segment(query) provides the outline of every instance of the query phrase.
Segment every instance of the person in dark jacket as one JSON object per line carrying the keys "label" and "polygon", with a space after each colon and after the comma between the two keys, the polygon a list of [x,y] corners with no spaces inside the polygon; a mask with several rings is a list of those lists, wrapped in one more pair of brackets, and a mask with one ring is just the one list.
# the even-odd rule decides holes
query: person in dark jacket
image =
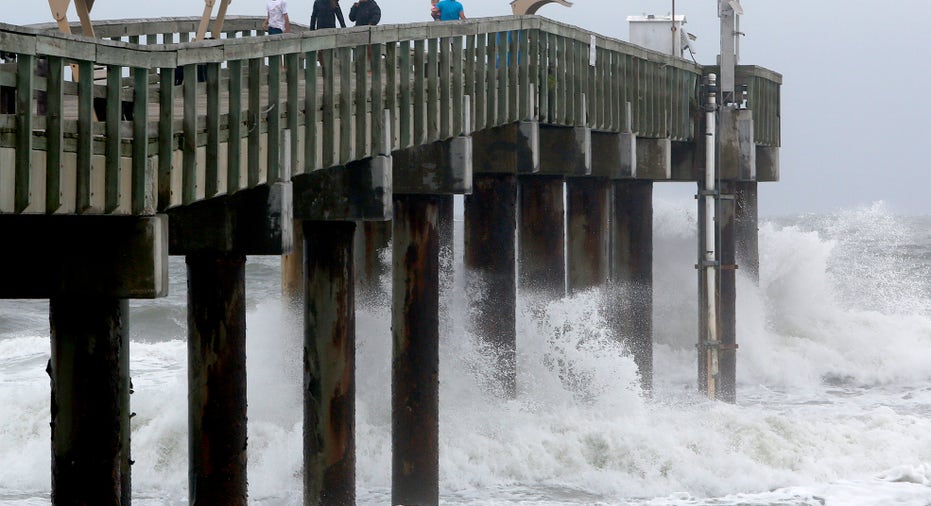
{"label": "person in dark jacket", "polygon": [[381,10],[375,0],[360,0],[353,4],[349,12],[348,17],[350,21],[355,21],[355,26],[376,25],[380,22]]}
{"label": "person in dark jacket", "polygon": [[330,28],[335,28],[337,20],[342,28],[347,27],[337,0],[315,0],[313,7],[310,23],[310,30]]}

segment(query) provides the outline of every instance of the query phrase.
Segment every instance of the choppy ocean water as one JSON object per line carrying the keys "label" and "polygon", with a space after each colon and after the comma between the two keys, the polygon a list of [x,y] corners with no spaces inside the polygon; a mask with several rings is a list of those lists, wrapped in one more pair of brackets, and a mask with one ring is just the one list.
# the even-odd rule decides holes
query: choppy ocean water
{"label": "choppy ocean water", "polygon": [[[760,221],[760,286],[755,286],[738,271],[738,404],[709,403],[696,393],[695,204],[657,201],[655,211],[654,282],[655,385],[652,399],[639,390],[633,361],[605,328],[594,291],[550,303],[542,321],[524,310],[519,317],[519,397],[505,402],[484,389],[491,365],[467,330],[465,289],[446,290],[441,347],[441,501],[445,504],[508,505],[602,504],[607,505],[929,505],[931,496],[931,217],[903,217],[890,214],[882,204],[829,215],[805,215]],[[301,503],[301,334],[297,319],[280,303],[278,258],[250,258],[247,268],[250,502],[265,505],[295,505]],[[163,299],[131,302],[131,371],[134,383],[132,435],[134,504],[179,505],[187,503],[185,274],[183,259],[171,259],[171,295]],[[0,505],[48,505],[50,484],[49,383],[45,368],[49,353],[47,301],[0,301]],[[357,472],[359,504],[382,505],[390,502],[390,319],[387,306],[359,307],[357,330]],[[466,287],[459,268],[450,278],[453,288]]]}

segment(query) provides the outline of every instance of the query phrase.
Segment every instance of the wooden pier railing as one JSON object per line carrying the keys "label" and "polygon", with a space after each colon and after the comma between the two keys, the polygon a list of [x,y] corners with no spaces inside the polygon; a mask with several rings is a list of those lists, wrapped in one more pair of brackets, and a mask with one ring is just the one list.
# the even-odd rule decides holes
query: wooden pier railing
{"label": "wooden pier railing", "polygon": [[[228,18],[221,39],[189,42],[198,22],[194,19],[125,20],[97,25],[98,40],[54,32],[50,27],[0,26],[0,47],[5,57],[0,76],[0,213],[116,214],[145,215],[292,176],[474,131],[532,118],[549,125],[587,126],[600,131],[621,131],[628,122],[637,136],[692,141],[698,112],[695,89],[703,71],[698,65],[537,16],[480,19],[466,22],[377,26],[262,36],[260,18]],[[744,70],[760,145],[779,146],[779,74],[753,67]],[[471,97],[469,115],[463,111],[464,96]]]}

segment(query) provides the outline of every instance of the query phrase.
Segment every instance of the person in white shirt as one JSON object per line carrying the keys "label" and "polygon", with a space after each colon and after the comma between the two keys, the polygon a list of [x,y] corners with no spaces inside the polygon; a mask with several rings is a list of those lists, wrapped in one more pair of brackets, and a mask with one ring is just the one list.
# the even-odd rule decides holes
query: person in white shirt
{"label": "person in white shirt", "polygon": [[289,17],[287,11],[287,0],[266,0],[267,12],[267,16],[263,24],[263,29],[270,35],[285,33],[291,32]]}

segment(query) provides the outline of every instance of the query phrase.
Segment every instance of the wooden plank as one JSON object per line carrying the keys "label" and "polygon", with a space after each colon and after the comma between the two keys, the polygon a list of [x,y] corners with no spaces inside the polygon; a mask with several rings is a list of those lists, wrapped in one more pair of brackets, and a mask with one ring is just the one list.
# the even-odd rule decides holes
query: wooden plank
{"label": "wooden plank", "polygon": [[477,98],[476,93],[476,35],[469,35],[465,37],[464,56],[465,59],[464,64],[463,94],[471,97],[471,106],[473,110],[467,111],[463,111],[470,117],[473,124],[467,126],[469,130],[474,130],[474,126],[476,119],[473,111]]}
{"label": "wooden plank", "polygon": [[204,197],[209,198],[217,195],[221,192],[219,186],[220,180],[220,97],[221,93],[219,76],[220,70],[220,63],[207,63],[206,70],[206,146],[204,174]]}
{"label": "wooden plank", "polygon": [[321,114],[322,124],[322,168],[328,168],[337,164],[335,149],[335,115],[335,90],[336,84],[335,77],[336,73],[334,55],[335,49],[322,50],[323,60],[322,68],[323,79],[322,110]]}
{"label": "wooden plank", "polygon": [[474,78],[474,86],[475,130],[485,129],[487,124],[487,103],[488,99],[487,90],[487,50],[487,34],[481,33],[476,35],[476,42],[474,52],[474,63],[475,67]]}
{"label": "wooden plank", "polygon": [[438,73],[439,69],[438,48],[438,39],[432,38],[427,40],[427,64],[425,69],[426,75],[426,137],[430,142],[439,138],[438,108],[439,92]]}
{"label": "wooden plank", "polygon": [[457,36],[452,39],[452,68],[451,72],[452,76],[450,95],[450,99],[452,108],[451,127],[452,128],[451,135],[461,135],[465,129],[463,123],[463,52],[463,37]]}
{"label": "wooden plank", "polygon": [[[298,53],[289,53],[285,57],[287,92],[286,104],[287,124],[287,129],[289,133],[289,154],[290,166],[282,168],[283,173],[287,170],[286,180],[290,180],[291,176],[299,172],[300,163],[299,105],[299,82],[300,58]],[[315,88],[311,88],[310,92],[315,93]]]}
{"label": "wooden plank", "polygon": [[132,215],[150,214],[154,213],[155,204],[152,200],[148,190],[150,177],[148,154],[148,117],[149,70],[145,68],[135,68],[134,73],[133,130],[132,161],[132,180],[131,211]]}
{"label": "wooden plank", "polygon": [[105,143],[106,147],[104,212],[110,214],[120,207],[120,133],[121,107],[120,92],[122,67],[110,65],[107,68],[106,135]]}
{"label": "wooden plank", "polygon": [[63,58],[58,57],[48,57],[48,64],[49,68],[47,98],[48,102],[47,111],[47,127],[46,131],[47,143],[46,150],[47,154],[46,163],[46,213],[53,213],[59,210],[62,204],[62,168],[63,136],[63,100],[62,85],[64,78]]}
{"label": "wooden plank", "polygon": [[402,149],[411,146],[413,138],[411,128],[411,108],[412,104],[411,83],[411,50],[409,41],[400,41],[398,50],[400,70],[400,81],[399,134],[399,148]]}
{"label": "wooden plank", "polygon": [[385,127],[390,129],[388,138],[391,144],[384,154],[390,154],[398,143],[398,104],[398,44],[394,42],[390,42],[385,44],[385,61],[386,85],[386,100],[384,105],[385,109],[389,111],[388,125]]}
{"label": "wooden plank", "polygon": [[173,127],[174,83],[175,68],[160,68],[159,98],[158,149],[158,161],[159,165],[158,172],[158,211],[165,211],[171,204],[171,185],[172,163],[174,146]]}
{"label": "wooden plank", "polygon": [[227,123],[228,127],[227,154],[227,186],[226,191],[229,195],[241,189],[242,159],[242,98],[243,90],[242,86],[243,66],[242,60],[231,60],[227,62],[229,72],[228,83],[229,92],[228,103],[228,116]]}
{"label": "wooden plank", "polygon": [[353,117],[355,130],[355,159],[366,158],[371,152],[367,140],[369,132],[368,99],[368,64],[367,66],[369,46],[361,45],[352,49],[355,63],[355,104]]}
{"label": "wooden plank", "polygon": [[531,68],[531,60],[536,60],[536,55],[532,53],[530,45],[530,30],[520,30],[517,50],[518,52],[518,65],[517,88],[518,89],[516,101],[517,107],[516,114],[516,118],[522,120],[531,119],[530,88],[532,71]]}
{"label": "wooden plank", "polygon": [[182,87],[183,102],[182,145],[182,204],[189,204],[197,201],[197,181],[198,177],[197,154],[197,65],[191,64],[182,67],[184,79]]}
{"label": "wooden plank", "polygon": [[314,51],[305,52],[305,67],[304,80],[305,86],[304,109],[304,166],[300,172],[307,173],[317,168],[317,131],[318,107],[315,88],[317,84],[317,66],[318,52]]}
{"label": "wooden plank", "polygon": [[[531,32],[533,53],[538,56],[531,63],[531,73],[537,85],[536,89],[538,104],[536,112],[536,118],[541,122],[547,122],[550,107],[549,98],[550,79],[549,70],[549,47],[547,35],[541,30]],[[532,69],[536,65],[536,72]]]}
{"label": "wooden plank", "polygon": [[495,34],[497,45],[495,59],[497,86],[496,96],[497,100],[497,105],[495,126],[502,124],[508,121],[509,113],[509,105],[510,63],[509,59],[511,40],[510,32],[499,32]]}
{"label": "wooden plank", "polygon": [[484,124],[487,129],[497,124],[497,102],[498,98],[497,93],[498,72],[497,63],[499,41],[498,34],[489,33],[487,36],[487,45],[485,59],[486,75],[485,90],[486,120]]}
{"label": "wooden plank", "polygon": [[507,118],[508,122],[514,122],[518,120],[520,111],[519,100],[520,93],[519,91],[521,67],[520,59],[521,55],[520,51],[520,40],[523,35],[521,31],[508,31],[508,38],[508,97]]}
{"label": "wooden plank", "polygon": [[20,213],[27,209],[31,202],[31,180],[33,113],[34,65],[35,59],[32,55],[17,54],[18,64],[16,98],[16,149],[15,172],[15,212]]}
{"label": "wooden plank", "polygon": [[282,61],[280,56],[269,56],[268,61],[268,85],[267,89],[268,101],[266,116],[267,130],[266,138],[267,172],[267,183],[281,182],[282,176],[280,161],[281,129],[280,121],[281,115],[281,102],[280,98]]}
{"label": "wooden plank", "polygon": [[76,212],[81,213],[91,210],[93,203],[92,185],[93,175],[93,166],[91,162],[93,146],[93,123],[94,117],[92,92],[93,80],[93,63],[88,61],[81,61],[78,65],[79,69],[78,116],[78,129],[76,169]]}
{"label": "wooden plank", "polygon": [[389,146],[385,145],[384,138],[384,131],[389,126],[385,124],[384,113],[385,104],[384,85],[384,77],[385,73],[381,61],[381,56],[385,51],[385,44],[381,43],[375,43],[370,46],[370,49],[373,61],[371,63],[372,74],[371,99],[371,111],[372,115],[371,128],[371,133],[372,155],[381,155],[390,154]]}
{"label": "wooden plank", "polygon": [[439,116],[438,138],[443,139],[447,139],[453,135],[451,122],[452,108],[450,91],[451,79],[451,59],[452,41],[448,38],[442,38],[439,43]]}
{"label": "wooden plank", "polygon": [[338,113],[340,121],[340,135],[338,164],[344,165],[353,159],[352,128],[352,68],[351,64],[352,47],[342,47],[337,49],[339,57],[340,92],[338,102]]}
{"label": "wooden plank", "polygon": [[425,80],[425,67],[426,63],[425,50],[425,43],[423,39],[414,40],[414,60],[413,65],[414,75],[413,98],[413,141],[414,145],[424,145],[426,130],[425,126],[426,105]]}
{"label": "wooden plank", "polygon": [[261,124],[261,78],[263,71],[263,60],[259,58],[251,58],[248,64],[248,108],[247,161],[247,188],[256,187],[260,182]]}

